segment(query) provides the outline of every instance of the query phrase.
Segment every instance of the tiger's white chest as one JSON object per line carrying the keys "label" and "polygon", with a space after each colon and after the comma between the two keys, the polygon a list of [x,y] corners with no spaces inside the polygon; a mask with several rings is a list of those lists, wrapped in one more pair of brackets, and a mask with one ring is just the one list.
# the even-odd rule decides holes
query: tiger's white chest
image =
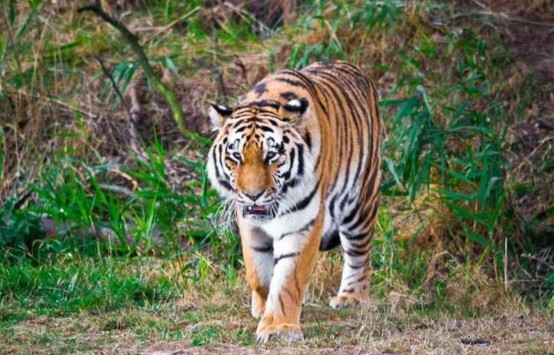
{"label": "tiger's white chest", "polygon": [[287,206],[280,207],[278,216],[270,221],[260,226],[265,233],[275,240],[277,240],[288,234],[300,232],[312,221],[314,221],[318,214],[319,214],[321,201],[320,200],[320,196],[315,196],[309,203],[307,207],[300,211],[279,215],[283,212],[287,210]]}

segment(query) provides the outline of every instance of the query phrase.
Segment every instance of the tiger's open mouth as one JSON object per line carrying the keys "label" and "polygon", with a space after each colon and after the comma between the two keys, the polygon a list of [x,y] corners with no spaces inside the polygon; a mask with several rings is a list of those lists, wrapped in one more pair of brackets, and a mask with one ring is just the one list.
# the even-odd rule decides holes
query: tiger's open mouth
{"label": "tiger's open mouth", "polygon": [[243,217],[252,217],[258,219],[268,219],[274,217],[275,212],[278,208],[274,208],[273,204],[267,205],[262,205],[252,204],[254,205],[244,206],[243,209]]}

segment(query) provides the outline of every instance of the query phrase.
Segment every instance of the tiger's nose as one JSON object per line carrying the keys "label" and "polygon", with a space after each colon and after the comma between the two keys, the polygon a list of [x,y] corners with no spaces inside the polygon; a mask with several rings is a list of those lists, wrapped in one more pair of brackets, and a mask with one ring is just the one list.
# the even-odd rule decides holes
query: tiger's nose
{"label": "tiger's nose", "polygon": [[255,190],[253,191],[247,191],[249,192],[243,191],[243,193],[244,195],[254,202],[260,197],[263,195],[264,191],[265,190]]}

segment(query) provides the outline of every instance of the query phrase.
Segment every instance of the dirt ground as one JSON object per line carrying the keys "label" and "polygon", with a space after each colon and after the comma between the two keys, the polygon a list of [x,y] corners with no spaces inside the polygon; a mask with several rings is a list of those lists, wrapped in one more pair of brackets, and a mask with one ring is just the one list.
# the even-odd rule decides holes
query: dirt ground
{"label": "dirt ground", "polygon": [[554,354],[554,325],[551,320],[525,316],[498,316],[464,320],[446,317],[436,320],[413,320],[392,326],[370,320],[363,324],[355,319],[343,322],[329,321],[322,327],[332,327],[334,331],[333,337],[344,338],[339,341],[335,340],[325,346],[326,340],[305,338],[304,343],[290,345],[279,341],[266,345],[242,346],[230,344],[217,344],[201,347],[192,347],[189,339],[167,343],[156,343],[144,349],[144,353],[157,355],[230,353],[235,354],[269,354],[273,353],[286,354],[309,353],[328,354],[396,354],[413,353],[417,354],[430,353],[463,354]]}

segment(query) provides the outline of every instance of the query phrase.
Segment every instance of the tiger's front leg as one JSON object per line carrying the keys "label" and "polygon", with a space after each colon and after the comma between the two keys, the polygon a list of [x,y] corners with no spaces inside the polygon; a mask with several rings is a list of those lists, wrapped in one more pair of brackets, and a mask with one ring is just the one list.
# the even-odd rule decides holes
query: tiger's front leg
{"label": "tiger's front leg", "polygon": [[252,290],[251,303],[251,313],[257,320],[263,315],[265,308],[266,301],[269,291],[270,282],[273,271],[273,240],[260,229],[249,225],[239,218],[238,222],[241,240],[243,256],[245,264],[247,282]]}
{"label": "tiger's front leg", "polygon": [[319,249],[322,225],[322,218],[311,228],[305,232],[286,234],[274,240],[274,267],[264,313],[259,323],[256,334],[259,342],[265,342],[272,336],[280,336],[290,341],[302,340],[303,336],[300,326],[300,315],[306,289],[314,269]]}

